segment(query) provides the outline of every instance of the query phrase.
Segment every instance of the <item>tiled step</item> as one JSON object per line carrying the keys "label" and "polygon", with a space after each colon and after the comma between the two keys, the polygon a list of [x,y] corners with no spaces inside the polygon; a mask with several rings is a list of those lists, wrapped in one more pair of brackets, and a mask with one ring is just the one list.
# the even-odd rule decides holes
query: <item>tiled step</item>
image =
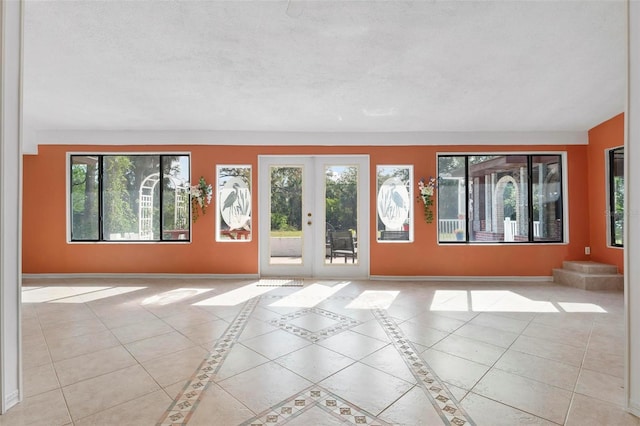
{"label": "tiled step", "polygon": [[607,264],[600,263],[589,261],[563,261],[563,269],[568,270],[579,272],[587,274],[617,274],[618,270],[616,266]]}
{"label": "tiled step", "polygon": [[587,273],[564,269],[553,269],[553,281],[556,283],[583,289],[588,290],[623,290],[624,286],[623,275],[615,273]]}

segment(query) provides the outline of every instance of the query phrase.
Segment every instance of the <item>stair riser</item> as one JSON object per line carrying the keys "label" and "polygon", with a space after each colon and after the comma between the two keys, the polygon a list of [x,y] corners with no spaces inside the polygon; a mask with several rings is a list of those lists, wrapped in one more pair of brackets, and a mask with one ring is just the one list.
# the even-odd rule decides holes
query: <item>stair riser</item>
{"label": "stair riser", "polygon": [[563,264],[563,269],[568,270],[589,274],[617,274],[618,272],[617,267],[613,265],[593,264],[575,262],[565,261]]}
{"label": "stair riser", "polygon": [[605,278],[587,277],[585,279],[585,290],[624,290],[624,281],[622,276],[613,276]]}
{"label": "stair riser", "polygon": [[553,272],[554,282],[560,284],[587,290],[623,290],[624,286],[623,275],[597,276],[580,275],[571,271],[556,269]]}

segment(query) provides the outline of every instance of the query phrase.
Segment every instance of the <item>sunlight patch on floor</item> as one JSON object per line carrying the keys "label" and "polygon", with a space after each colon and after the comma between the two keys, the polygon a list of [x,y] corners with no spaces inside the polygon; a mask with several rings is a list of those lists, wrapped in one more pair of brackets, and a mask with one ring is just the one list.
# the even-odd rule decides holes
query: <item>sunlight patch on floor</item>
{"label": "sunlight patch on floor", "polygon": [[78,286],[66,287],[43,287],[37,288],[23,287],[22,298],[22,303],[83,303],[141,290],[147,287],[115,287],[107,286],[103,287],[97,286]]}
{"label": "sunlight patch on floor", "polygon": [[534,300],[513,291],[503,290],[436,290],[434,294],[430,309],[432,311],[458,311],[481,312],[532,312],[543,313],[566,312],[584,312],[607,313],[604,309],[596,304],[572,302],[555,302],[540,300]]}
{"label": "sunlight patch on floor", "polygon": [[546,313],[561,312],[551,301],[542,301],[534,300],[510,291],[502,291],[503,297],[500,298],[492,305],[480,308],[476,308],[475,299],[475,291],[472,291],[472,306],[474,311],[493,312],[535,312]]}
{"label": "sunlight patch on floor", "polygon": [[470,296],[466,290],[437,290],[434,294],[430,309],[432,311],[469,311],[469,298]]}
{"label": "sunlight patch on floor", "polygon": [[193,304],[195,306],[234,306],[243,303],[252,298],[266,293],[273,290],[278,287],[272,287],[258,286],[259,282],[255,282],[242,287]]}
{"label": "sunlight patch on floor", "polygon": [[148,297],[141,302],[142,305],[158,305],[162,306],[178,302],[213,290],[213,288],[206,289],[198,288],[180,288],[169,291]]}
{"label": "sunlight patch on floor", "polygon": [[593,313],[607,313],[607,311],[600,306],[595,304],[589,303],[562,302],[557,302],[565,312],[578,313],[576,312]]}
{"label": "sunlight patch on floor", "polygon": [[317,283],[312,284],[307,287],[296,292],[270,305],[274,307],[313,307],[315,306],[339,291],[351,283],[352,282],[336,282],[323,284]]}
{"label": "sunlight patch on floor", "polygon": [[388,309],[396,298],[400,292],[398,291],[377,291],[367,290],[362,293],[345,308],[350,309]]}

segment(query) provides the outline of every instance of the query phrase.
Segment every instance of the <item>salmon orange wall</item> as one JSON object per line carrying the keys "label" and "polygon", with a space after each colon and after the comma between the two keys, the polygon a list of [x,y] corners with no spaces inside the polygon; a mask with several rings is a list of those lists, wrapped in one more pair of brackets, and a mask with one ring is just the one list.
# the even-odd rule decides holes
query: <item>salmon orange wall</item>
{"label": "salmon orange wall", "polygon": [[[210,182],[215,182],[215,167],[219,164],[249,164],[253,166],[253,188],[258,186],[257,165],[258,155],[369,154],[371,175],[370,232],[375,236],[375,172],[377,164],[414,164],[415,178],[434,176],[436,172],[436,153],[441,152],[504,152],[567,151],[568,166],[570,243],[546,245],[437,245],[436,224],[426,224],[417,210],[415,222],[415,239],[414,243],[380,244],[372,240],[370,252],[370,275],[405,276],[550,276],[552,268],[559,267],[563,260],[585,260],[584,247],[589,243],[589,225],[587,183],[587,146],[406,146],[384,147],[273,146],[59,146],[40,146],[38,155],[24,156],[23,273],[163,273],[206,274],[258,274],[258,232],[249,243],[221,243],[214,240],[215,216],[209,213],[192,225],[192,239],[190,244],[135,243],[67,244],[66,214],[67,190],[67,156],[69,152],[191,152],[191,175],[193,180],[202,175]],[[254,213],[253,228],[258,230],[258,216]],[[257,194],[254,190],[253,205],[257,205]]]}
{"label": "salmon orange wall", "polygon": [[606,186],[608,182],[607,169],[607,151],[613,148],[624,146],[624,114],[620,114],[604,122],[589,131],[588,166],[588,178],[590,199],[589,204],[591,251],[591,260],[599,262],[617,265],[621,274],[623,270],[623,249],[607,246],[607,239],[609,230],[607,220],[608,203]]}

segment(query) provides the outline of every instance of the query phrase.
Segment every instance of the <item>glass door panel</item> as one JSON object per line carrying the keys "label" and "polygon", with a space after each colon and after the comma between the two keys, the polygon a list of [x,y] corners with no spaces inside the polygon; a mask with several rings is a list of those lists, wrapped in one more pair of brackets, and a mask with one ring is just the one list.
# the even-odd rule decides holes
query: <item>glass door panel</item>
{"label": "glass door panel", "polygon": [[303,219],[302,207],[303,193],[302,188],[303,166],[284,166],[272,165],[270,169],[270,225],[269,264],[284,264],[301,265],[303,261]]}
{"label": "glass door panel", "polygon": [[259,157],[259,210],[260,272],[261,276],[294,277],[307,277],[312,275],[312,258],[308,256],[313,250],[311,234],[313,223],[313,205],[314,201],[312,187],[313,163],[310,157]]}
{"label": "glass door panel", "polygon": [[298,157],[294,156],[276,157],[264,156],[259,158],[260,242],[260,275],[284,277],[368,277],[368,219],[362,212],[367,212],[368,200],[368,157],[362,156],[331,157],[327,156]]}
{"label": "glass door panel", "polygon": [[335,264],[358,265],[357,245],[358,225],[358,182],[359,166],[344,164],[342,165],[324,165],[325,185],[325,263]]}

